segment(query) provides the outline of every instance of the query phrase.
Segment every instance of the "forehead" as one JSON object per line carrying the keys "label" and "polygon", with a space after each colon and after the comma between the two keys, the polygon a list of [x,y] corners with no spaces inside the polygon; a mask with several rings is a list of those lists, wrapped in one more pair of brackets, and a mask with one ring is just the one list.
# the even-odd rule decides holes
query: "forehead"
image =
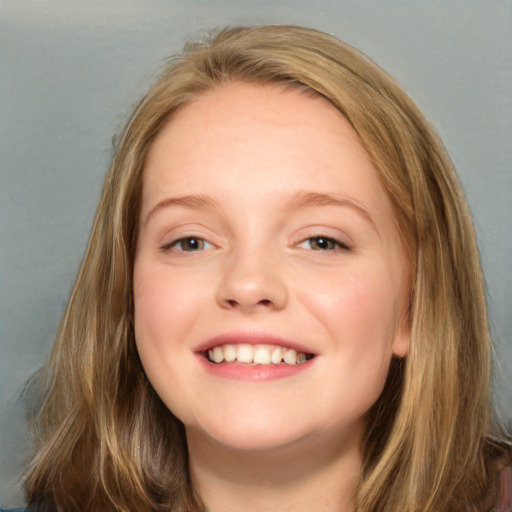
{"label": "forehead", "polygon": [[227,186],[227,178],[239,185],[244,184],[255,193],[265,185],[283,188],[299,181],[305,185],[328,189],[356,177],[367,192],[381,195],[382,191],[376,176],[376,172],[356,134],[342,114],[321,96],[294,88],[274,85],[266,86],[232,82],[216,88],[198,97],[195,101],[179,110],[157,137],[149,154],[144,177],[144,196],[163,193],[164,183],[178,185],[190,193],[202,185],[208,185],[212,191],[222,185]]}

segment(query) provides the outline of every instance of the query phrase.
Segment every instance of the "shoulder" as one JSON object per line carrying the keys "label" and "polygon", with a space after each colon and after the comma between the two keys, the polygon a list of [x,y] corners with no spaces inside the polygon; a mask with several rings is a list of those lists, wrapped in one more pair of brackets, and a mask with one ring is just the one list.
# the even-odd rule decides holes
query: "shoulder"
{"label": "shoulder", "polygon": [[31,505],[26,507],[4,508],[0,507],[0,512],[50,512],[48,508],[35,505]]}
{"label": "shoulder", "polygon": [[506,512],[512,510],[512,466],[506,466],[500,471],[499,497],[496,512]]}
{"label": "shoulder", "polygon": [[28,504],[26,507],[21,507],[7,508],[0,506],[0,512],[52,512],[57,509],[45,504],[40,503],[36,504]]}
{"label": "shoulder", "polygon": [[35,505],[31,505],[26,507],[4,508],[0,507],[0,512],[50,512],[49,509]]}

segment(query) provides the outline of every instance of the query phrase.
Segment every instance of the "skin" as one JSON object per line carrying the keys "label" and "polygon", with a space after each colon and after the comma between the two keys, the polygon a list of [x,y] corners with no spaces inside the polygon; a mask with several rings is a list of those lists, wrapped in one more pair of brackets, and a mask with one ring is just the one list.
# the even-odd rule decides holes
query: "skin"
{"label": "skin", "polygon": [[[408,269],[391,207],[369,159],[348,122],[329,102],[317,96],[288,88],[233,83],[212,90],[179,111],[156,138],[145,169],[140,227],[134,270],[135,332],[140,357],[147,375],[160,397],[186,427],[192,481],[210,511],[291,510],[350,511],[360,472],[363,417],[382,391],[392,355],[405,356],[409,343],[409,329],[403,313],[407,309]],[[274,335],[300,344],[316,355],[302,371],[281,379],[233,380],[208,371],[197,350],[213,337],[231,333]],[[327,244],[314,237],[329,237]],[[195,200],[173,200],[185,196]]]}

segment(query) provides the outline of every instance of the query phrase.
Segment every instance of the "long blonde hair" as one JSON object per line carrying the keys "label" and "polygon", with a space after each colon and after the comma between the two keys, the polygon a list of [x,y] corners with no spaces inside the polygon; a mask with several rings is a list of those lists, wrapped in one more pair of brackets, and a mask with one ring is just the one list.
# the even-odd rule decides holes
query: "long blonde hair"
{"label": "long blonde hair", "polygon": [[443,145],[411,100],[385,72],[349,45],[316,30],[287,26],[224,29],[209,41],[187,45],[183,54],[174,59],[138,106],[126,127],[106,180],[89,244],[48,364],[32,383],[31,390],[39,390],[40,406],[34,422],[39,446],[25,479],[28,502],[64,511],[193,511],[204,510],[188,479],[186,442],[182,425],[158,398],[144,374],[134,345],[132,275],[144,166],[152,142],[175,112],[203,93],[228,81],[287,84],[314,92],[328,99],[349,121],[369,155],[392,204],[410,264],[412,288],[410,308],[411,348],[407,358],[393,360],[385,390],[367,416],[363,469],[356,499],[357,512],[426,512],[491,510],[496,500],[494,459],[500,448],[488,440],[496,433],[490,410],[489,388],[491,356],[484,289],[474,231],[461,187]]}

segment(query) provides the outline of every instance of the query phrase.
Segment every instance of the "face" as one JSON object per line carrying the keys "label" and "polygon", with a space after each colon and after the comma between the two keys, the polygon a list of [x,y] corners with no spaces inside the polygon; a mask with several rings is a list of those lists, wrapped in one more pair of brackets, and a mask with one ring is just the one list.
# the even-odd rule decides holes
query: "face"
{"label": "face", "polygon": [[406,355],[409,335],[403,312],[407,309],[407,266],[389,201],[357,136],[342,115],[323,98],[284,87],[229,84],[208,92],[178,112],[156,138],[145,168],[140,226],[134,269],[135,329],[136,343],[146,375],[165,404],[185,424],[187,435],[241,450],[264,450],[320,439],[359,435],[363,426],[363,417],[382,391],[392,355]]}

